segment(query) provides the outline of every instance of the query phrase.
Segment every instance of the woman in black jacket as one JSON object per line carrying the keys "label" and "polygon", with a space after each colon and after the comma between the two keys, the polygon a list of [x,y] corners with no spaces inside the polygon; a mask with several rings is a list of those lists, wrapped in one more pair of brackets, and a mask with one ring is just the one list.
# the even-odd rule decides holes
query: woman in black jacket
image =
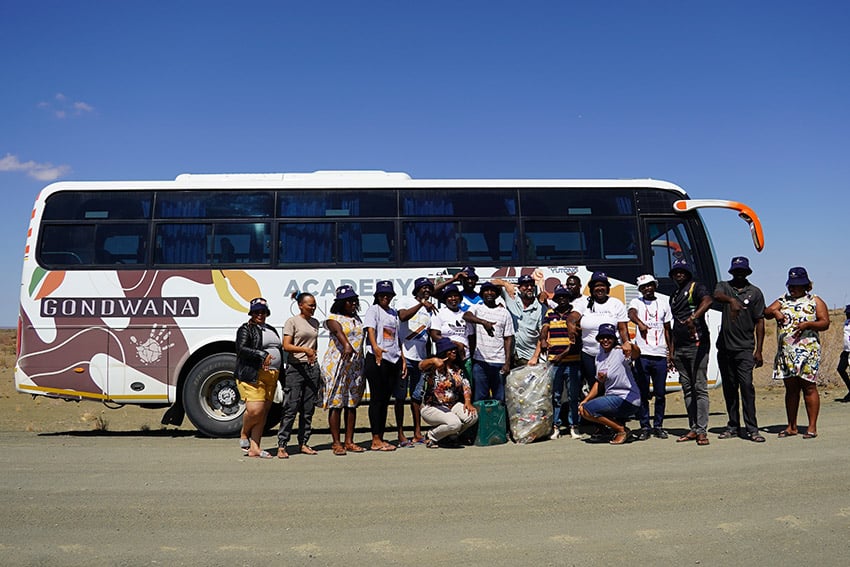
{"label": "woman in black jacket", "polygon": [[236,346],[237,361],[234,375],[240,395],[245,404],[245,410],[240,443],[247,452],[247,456],[261,458],[274,458],[266,451],[261,449],[260,442],[267,415],[274,397],[282,361],[281,341],[276,330],[265,322],[270,313],[266,300],[262,298],[251,299],[249,311],[250,320],[237,329]]}

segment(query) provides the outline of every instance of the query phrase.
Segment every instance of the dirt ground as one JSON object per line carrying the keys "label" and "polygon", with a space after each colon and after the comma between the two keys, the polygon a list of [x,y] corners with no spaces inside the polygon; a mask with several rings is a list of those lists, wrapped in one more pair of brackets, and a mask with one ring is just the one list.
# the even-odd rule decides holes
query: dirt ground
{"label": "dirt ground", "polygon": [[[710,447],[657,439],[617,446],[563,438],[531,444],[432,450],[422,447],[335,457],[330,453],[324,414],[318,412],[312,445],[320,451],[315,457],[294,453],[289,460],[244,458],[233,439],[204,439],[187,427],[160,427],[161,412],[132,408],[109,410],[93,402],[78,404],[14,394],[8,367],[0,379],[0,560],[1,565],[308,565],[618,565],[622,564],[727,566],[846,565],[850,530],[850,457],[845,436],[850,427],[850,405],[833,401],[845,391],[825,381],[818,439],[776,438],[785,421],[782,389],[759,384],[757,406],[766,444],[715,438],[726,423],[721,391],[711,391]],[[673,436],[686,432],[681,395],[673,394],[665,424]],[[366,446],[369,431],[359,426],[355,440]],[[265,438],[264,446],[273,451],[276,439]],[[357,421],[365,425],[365,410]]]}

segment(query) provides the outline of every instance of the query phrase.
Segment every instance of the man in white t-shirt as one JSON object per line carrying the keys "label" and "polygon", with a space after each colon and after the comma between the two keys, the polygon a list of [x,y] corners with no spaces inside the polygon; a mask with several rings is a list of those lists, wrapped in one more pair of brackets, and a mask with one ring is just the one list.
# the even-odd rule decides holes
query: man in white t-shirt
{"label": "man in white t-shirt", "polygon": [[[673,317],[668,300],[664,297],[656,296],[657,280],[651,275],[647,274],[637,277],[637,284],[641,297],[633,299],[629,304],[628,315],[631,322],[635,324],[637,331],[634,341],[640,350],[640,357],[635,363],[635,378],[641,393],[641,405],[638,414],[641,429],[635,437],[641,441],[646,440],[652,435],[665,440],[668,436],[663,427],[666,404],[666,382],[668,370],[672,363],[668,347]],[[650,429],[649,398],[649,387],[651,380],[655,400],[653,425]]]}
{"label": "man in white t-shirt", "polygon": [[474,384],[473,393],[475,401],[494,399],[504,402],[504,380],[510,369],[510,359],[514,330],[512,318],[507,308],[495,302],[500,292],[498,286],[489,281],[481,284],[480,293],[483,303],[471,306],[464,315],[464,320],[474,325],[474,334],[470,336],[470,347],[473,353],[472,371]]}
{"label": "man in white t-shirt", "polygon": [[[395,400],[394,410],[399,432],[399,446],[405,447],[415,443],[424,443],[425,439],[421,431],[421,408],[424,386],[422,373],[419,368],[419,363],[429,357],[429,333],[432,315],[437,312],[437,307],[430,301],[434,290],[433,282],[424,276],[414,280],[413,296],[402,298],[397,305],[400,323],[400,337],[402,341],[402,353],[407,363],[407,375],[400,380],[394,394]],[[410,396],[414,433],[412,441],[407,439],[403,434],[404,406],[408,393]]]}

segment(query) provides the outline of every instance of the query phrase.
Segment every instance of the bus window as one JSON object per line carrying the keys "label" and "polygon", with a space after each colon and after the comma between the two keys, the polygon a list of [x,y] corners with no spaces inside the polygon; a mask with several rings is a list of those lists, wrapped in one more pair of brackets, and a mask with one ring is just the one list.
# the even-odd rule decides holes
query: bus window
{"label": "bus window", "polygon": [[79,224],[75,225],[43,225],[38,257],[39,263],[48,268],[57,269],[91,264],[93,260],[93,245],[95,238],[95,224]]}
{"label": "bus window", "polygon": [[516,200],[516,191],[512,189],[488,189],[484,191],[463,190],[465,191],[433,189],[429,190],[413,190],[403,191],[401,195],[401,205],[402,215],[410,217],[437,216],[456,216],[490,218],[496,218],[515,217],[517,213]]}
{"label": "bus window", "polygon": [[156,227],[156,251],[154,260],[156,264],[165,265],[173,264],[178,265],[205,265],[210,263],[209,243],[212,236],[212,224],[192,223],[183,224],[161,224]]}
{"label": "bus window", "polygon": [[267,218],[273,216],[273,194],[269,192],[231,192],[230,191],[190,191],[162,192],[157,195],[156,218],[206,218],[210,219],[227,218]]}
{"label": "bus window", "polygon": [[433,262],[446,262],[457,263],[459,260],[457,240],[457,222],[407,222],[403,224],[404,244],[404,261],[412,263]]}
{"label": "bus window", "polygon": [[214,225],[213,247],[212,262],[221,264],[234,263],[268,264],[270,260],[271,236],[269,223],[220,223]]}
{"label": "bus window", "polygon": [[461,230],[459,258],[462,263],[472,263],[479,264],[489,262],[507,262],[519,260],[517,247],[518,235],[517,224],[513,221],[462,221]]}
{"label": "bus window", "polygon": [[648,221],[646,224],[647,228],[647,236],[651,245],[653,271],[661,285],[665,281],[670,281],[669,272],[673,262],[677,259],[684,259],[696,269],[698,268],[695,256],[687,230],[685,221],[671,220]]}
{"label": "bus window", "polygon": [[526,261],[538,263],[576,263],[588,257],[588,242],[579,222],[533,221],[535,222],[526,222],[525,228],[526,246]]}
{"label": "bus window", "polygon": [[522,216],[527,217],[616,216],[635,216],[634,195],[633,190],[612,190],[600,189],[590,190],[574,189],[543,188],[520,191]]}
{"label": "bus window", "polygon": [[328,191],[287,191],[278,193],[279,206],[278,211],[278,216],[284,218],[362,217],[396,217],[396,191],[388,191],[366,190],[361,191],[345,190]]}
{"label": "bus window", "polygon": [[329,264],[334,262],[333,246],[334,242],[334,223],[289,223],[280,225],[279,234],[279,264],[311,264],[316,263]]}
{"label": "bus window", "polygon": [[43,221],[71,220],[116,220],[149,219],[150,215],[152,196],[151,192],[107,192],[67,191],[52,195],[48,198],[44,208]]}
{"label": "bus window", "polygon": [[338,258],[340,263],[379,263],[383,264],[395,261],[395,222],[341,222],[337,225],[338,231],[337,240],[339,249]]}
{"label": "bus window", "polygon": [[95,238],[95,246],[94,263],[101,265],[121,264],[126,265],[145,265],[146,259],[148,226],[144,224],[110,224],[98,226]]}

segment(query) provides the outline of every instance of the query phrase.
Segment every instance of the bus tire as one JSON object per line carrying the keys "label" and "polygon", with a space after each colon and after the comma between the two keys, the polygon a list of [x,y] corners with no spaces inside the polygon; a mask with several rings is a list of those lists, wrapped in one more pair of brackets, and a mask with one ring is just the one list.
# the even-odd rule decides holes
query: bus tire
{"label": "bus tire", "polygon": [[220,353],[205,358],[195,365],[189,373],[183,388],[182,396],[183,404],[187,417],[201,434],[211,437],[233,437],[239,434],[242,426],[242,416],[244,412],[244,405],[239,395],[233,374],[236,363],[236,355],[229,353]]}

